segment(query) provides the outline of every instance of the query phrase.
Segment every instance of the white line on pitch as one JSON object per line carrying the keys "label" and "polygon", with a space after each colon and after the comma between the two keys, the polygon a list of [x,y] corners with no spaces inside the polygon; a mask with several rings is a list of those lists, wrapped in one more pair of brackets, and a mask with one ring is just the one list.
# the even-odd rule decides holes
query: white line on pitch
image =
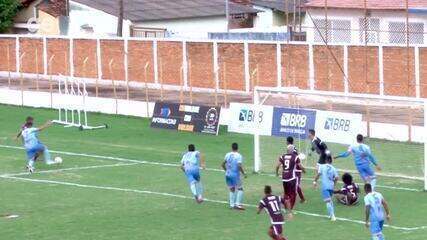
{"label": "white line on pitch", "polygon": [[[92,158],[110,160],[124,162],[129,162],[142,164],[153,165],[166,166],[173,167],[177,167],[181,166],[179,164],[165,163],[149,161],[132,159],[126,159],[126,158],[106,156],[89,154],[81,153],[68,152],[62,151],[50,150],[50,152],[64,155],[75,156],[87,157]],[[409,188],[403,187],[385,186],[381,185],[377,185],[377,187],[389,189],[417,192],[422,192],[422,190],[418,189]],[[21,150],[25,149],[23,147],[4,145],[0,145],[1,148],[14,149]],[[210,171],[218,172],[222,172],[224,171],[220,169],[208,168],[205,170]],[[262,174],[261,175],[269,176],[273,176],[275,175],[269,174]]]}
{"label": "white line on pitch", "polygon": [[[184,199],[189,199],[193,200],[193,198],[188,196],[168,193],[143,190],[132,189],[104,186],[90,185],[59,181],[48,180],[36,179],[25,178],[12,176],[6,176],[2,175],[1,178],[32,182],[41,183],[54,184],[84,188],[94,189],[109,190],[127,192],[156,195],[163,196],[179,198]],[[401,227],[390,225],[384,225],[386,227],[397,230],[409,231],[413,231],[423,229],[427,229],[427,226],[411,227]],[[303,211],[294,211],[298,214],[322,218],[329,218],[325,215],[311,213]],[[362,221],[345,218],[337,218],[337,220],[342,221],[350,222],[360,224],[366,224]],[[209,202],[223,204],[228,204],[228,202],[226,201],[209,199],[205,199],[206,202]],[[244,204],[245,206],[252,207],[257,207],[257,205],[248,204]]]}
{"label": "white line on pitch", "polygon": [[[398,178],[423,181],[425,179],[422,177],[408,176],[399,174],[395,174],[379,173],[377,171],[376,175],[385,177]],[[358,173],[358,171],[352,170],[340,169],[336,169],[339,171],[353,173]],[[317,169],[313,167],[305,167],[306,169],[315,170]]]}
{"label": "white line on pitch", "polygon": [[98,165],[89,166],[81,167],[64,168],[60,169],[55,169],[47,170],[37,171],[32,174],[28,172],[15,173],[5,174],[0,175],[0,177],[11,177],[22,176],[38,174],[45,173],[54,173],[67,171],[82,170],[89,169],[106,168],[115,167],[128,166],[140,164],[141,163],[118,163],[118,164]]}

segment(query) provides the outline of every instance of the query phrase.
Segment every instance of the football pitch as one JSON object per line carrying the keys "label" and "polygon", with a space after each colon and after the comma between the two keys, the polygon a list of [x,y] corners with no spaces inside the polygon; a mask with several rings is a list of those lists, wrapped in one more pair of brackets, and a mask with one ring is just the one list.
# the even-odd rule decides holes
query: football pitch
{"label": "football pitch", "polygon": [[[26,156],[20,141],[12,140],[27,115],[34,116],[37,126],[57,117],[57,111],[0,105],[0,215],[20,215],[16,218],[0,218],[0,239],[199,239],[232,240],[249,239],[258,240],[269,239],[266,233],[270,224],[267,214],[256,215],[256,206],[261,198],[264,185],[272,185],[275,194],[281,194],[283,190],[279,179],[271,175],[274,162],[280,152],[282,140],[264,139],[266,155],[272,160],[263,162],[264,174],[250,174],[244,181],[246,212],[227,209],[228,192],[220,165],[232,142],[238,142],[247,172],[252,172],[253,162],[253,136],[229,133],[222,127],[218,136],[213,136],[149,128],[149,119],[97,114],[88,114],[92,125],[107,123],[111,128],[93,131],[79,131],[75,128],[54,126],[40,134],[40,138],[49,148],[54,156],[61,156],[65,162],[57,166],[46,166],[38,161],[35,174],[29,175],[24,169]],[[330,222],[326,217],[326,208],[321,199],[319,190],[312,187],[313,169],[303,176],[303,186],[308,202],[297,205],[295,218],[285,224],[284,231],[289,240],[311,239],[315,240],[346,239],[356,240],[370,239],[369,231],[364,226],[364,202],[354,207],[346,207],[335,204],[338,222]],[[406,240],[427,239],[427,194],[423,190],[423,182],[415,179],[382,176],[378,181],[378,189],[388,201],[391,208],[392,221],[384,228],[386,239]],[[421,174],[423,147],[418,144],[398,143],[370,139],[369,144],[375,146],[374,151],[384,168],[384,172],[417,176]],[[191,142],[206,156],[207,169],[201,172],[206,201],[198,206],[192,198],[185,178],[179,167],[180,156]],[[342,169],[354,169],[352,159],[339,161],[336,165]],[[333,151],[345,150],[345,146],[332,145]],[[315,161],[311,158],[306,165],[313,165]]]}

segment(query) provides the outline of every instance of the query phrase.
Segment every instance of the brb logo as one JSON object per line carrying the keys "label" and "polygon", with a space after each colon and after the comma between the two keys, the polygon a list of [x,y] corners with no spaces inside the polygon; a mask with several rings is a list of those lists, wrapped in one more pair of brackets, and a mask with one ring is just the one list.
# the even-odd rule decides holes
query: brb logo
{"label": "brb logo", "polygon": [[259,111],[258,114],[258,116],[256,116],[256,112],[254,110],[246,109],[241,109],[239,115],[239,121],[244,122],[255,122],[255,118],[258,117],[259,124],[260,123],[263,121],[263,111]]}
{"label": "brb logo", "polygon": [[305,127],[307,123],[307,117],[306,115],[290,113],[282,113],[281,120],[281,125],[285,127],[292,127],[305,128]]}
{"label": "brb logo", "polygon": [[324,129],[329,130],[337,131],[341,131],[348,132],[350,129],[351,121],[347,119],[333,118],[327,118],[325,122],[325,124]]}

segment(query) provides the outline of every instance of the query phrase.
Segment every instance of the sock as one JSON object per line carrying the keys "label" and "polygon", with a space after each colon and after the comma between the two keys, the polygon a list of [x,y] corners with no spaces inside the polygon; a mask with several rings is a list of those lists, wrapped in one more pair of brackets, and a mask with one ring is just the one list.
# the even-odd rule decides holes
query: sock
{"label": "sock", "polygon": [[236,204],[237,206],[241,206],[243,198],[243,190],[239,190],[237,191]]}
{"label": "sock", "polygon": [[28,165],[29,166],[33,168],[34,166],[35,161],[32,159],[27,161],[29,162],[27,163]]}
{"label": "sock", "polygon": [[45,147],[43,151],[44,159],[46,164],[51,164],[54,162],[51,160],[51,156],[49,150]]}
{"label": "sock", "polygon": [[235,207],[236,196],[236,192],[231,192],[230,190],[229,194],[229,198],[230,206],[231,208]]}
{"label": "sock", "polygon": [[197,182],[196,184],[197,196],[202,196],[203,194],[203,189],[202,184],[201,182]]}
{"label": "sock", "polygon": [[331,201],[326,203],[328,214],[330,217],[333,216],[334,216],[334,209],[333,202]]}
{"label": "sock", "polygon": [[370,183],[372,187],[372,190],[375,191],[376,184],[377,180],[378,179],[374,178],[372,179],[371,179]]}
{"label": "sock", "polygon": [[194,196],[196,197],[198,194],[197,193],[197,189],[196,184],[197,183],[193,182],[190,184],[190,188],[193,195]]}

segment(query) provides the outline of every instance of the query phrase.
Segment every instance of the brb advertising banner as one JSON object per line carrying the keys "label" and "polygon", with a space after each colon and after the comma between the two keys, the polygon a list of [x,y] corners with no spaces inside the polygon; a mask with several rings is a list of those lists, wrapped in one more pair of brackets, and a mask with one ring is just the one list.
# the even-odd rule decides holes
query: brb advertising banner
{"label": "brb advertising banner", "polygon": [[206,106],[190,105],[162,102],[156,102],[151,123],[151,127],[194,132],[198,132],[218,135],[219,125],[220,108],[218,107]]}
{"label": "brb advertising banner", "polygon": [[228,131],[233,132],[251,134],[255,134],[256,130],[261,135],[271,135],[271,130],[273,115],[273,106],[256,106],[252,104],[230,103],[230,112],[229,120]]}
{"label": "brb advertising banner", "polygon": [[296,138],[307,138],[309,129],[314,129],[316,120],[316,111],[310,110],[301,109],[285,108],[274,107],[273,118],[272,131],[270,135],[275,136],[283,137],[292,136]]}
{"label": "brb advertising banner", "polygon": [[318,111],[316,119],[316,133],[323,141],[330,142],[346,144],[351,144],[355,142],[356,135],[362,133],[362,115],[360,114],[343,113],[327,111]]}

